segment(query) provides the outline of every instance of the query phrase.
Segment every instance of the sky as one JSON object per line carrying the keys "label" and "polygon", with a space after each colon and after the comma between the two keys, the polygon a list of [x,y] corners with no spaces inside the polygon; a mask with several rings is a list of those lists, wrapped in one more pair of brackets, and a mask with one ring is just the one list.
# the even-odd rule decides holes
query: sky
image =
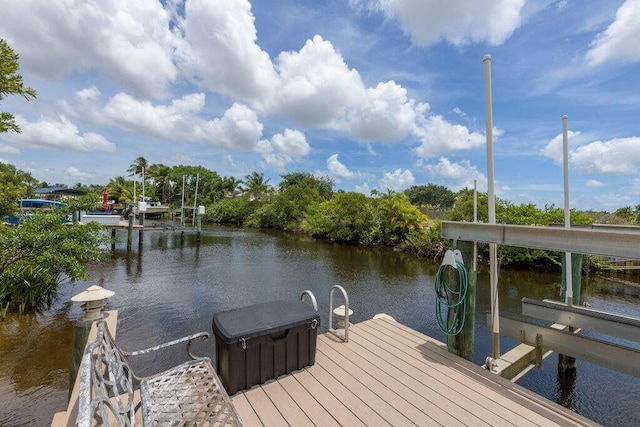
{"label": "sky", "polygon": [[50,0],[0,0],[0,34],[19,55],[24,83],[38,91],[34,101],[11,95],[0,102],[0,110],[14,113],[22,134],[0,134],[0,159],[49,183],[104,185],[117,176],[123,176],[137,157],[168,165],[198,165],[240,179],[256,170],[276,185],[287,172],[307,172],[334,179],[335,188],[370,194],[372,189],[400,191],[414,185],[438,184],[457,192],[464,187],[488,191],[484,60],[490,54],[493,127],[493,158],[496,196],[517,203],[564,206],[562,116],[568,115],[569,200],[571,208],[611,212],[620,207],[640,205],[640,0],[484,0],[462,1],[418,0]]}

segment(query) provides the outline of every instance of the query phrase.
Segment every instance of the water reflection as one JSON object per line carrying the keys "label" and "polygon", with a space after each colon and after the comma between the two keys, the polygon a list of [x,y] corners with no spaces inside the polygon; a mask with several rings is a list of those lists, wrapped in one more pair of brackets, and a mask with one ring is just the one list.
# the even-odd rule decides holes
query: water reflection
{"label": "water reflection", "polygon": [[[112,259],[105,264],[90,267],[92,280],[87,283],[70,283],[60,287],[60,296],[49,310],[37,315],[11,316],[0,324],[0,425],[44,425],[49,423],[54,412],[65,408],[73,323],[80,315],[80,307],[69,302],[71,296],[100,281],[117,294],[109,300],[108,308],[119,310],[118,341],[127,349],[146,348],[198,330],[211,331],[211,316],[217,311],[283,298],[298,298],[303,290],[311,290],[318,300],[322,331],[327,329],[329,288],[337,283],[347,289],[354,314],[351,321],[359,322],[383,312],[412,328],[445,342],[446,338],[435,322],[434,276],[438,265],[391,251],[337,245],[291,234],[221,227],[204,228],[199,244],[195,234],[176,231],[145,231],[141,247],[135,238],[129,251],[125,242],[117,242]],[[557,378],[555,356],[550,357],[542,370],[533,369],[519,383],[541,395],[564,404],[601,423],[613,425],[640,425],[640,417],[634,409],[640,393],[640,380],[579,361],[577,375],[572,381]],[[499,282],[501,312],[519,316],[522,297],[541,299],[558,297],[561,274],[535,271],[501,269]],[[596,308],[639,317],[637,288],[591,278],[582,286],[583,298]],[[481,364],[488,353],[490,339],[486,329],[485,313],[490,307],[488,269],[482,268],[478,273],[474,363]],[[516,341],[503,338],[500,345],[504,352],[516,345]],[[172,362],[170,357],[146,361],[152,366]],[[214,356],[211,344],[195,350]]]}

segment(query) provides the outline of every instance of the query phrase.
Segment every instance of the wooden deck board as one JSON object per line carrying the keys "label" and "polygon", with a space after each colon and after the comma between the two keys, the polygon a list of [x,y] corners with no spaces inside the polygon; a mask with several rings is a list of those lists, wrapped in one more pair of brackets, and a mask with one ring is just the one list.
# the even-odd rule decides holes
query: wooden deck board
{"label": "wooden deck board", "polygon": [[[333,359],[357,372],[357,365],[378,379],[368,385],[374,390],[378,390],[381,395],[387,395],[384,389],[380,390],[381,383],[391,390],[410,407],[405,409],[407,414],[415,413],[411,408],[412,407],[420,410],[421,414],[417,414],[418,420],[427,421],[431,424],[450,425],[470,425],[458,421],[455,417],[451,417],[444,409],[449,403],[435,392],[414,382],[412,377],[400,374],[394,370],[390,371],[386,365],[381,367],[380,362],[376,356],[358,346],[351,345],[348,349],[334,350]],[[333,339],[325,336],[319,339],[319,347],[328,339]],[[482,420],[476,419],[478,425],[482,425]],[[468,422],[474,421],[468,418]]]}
{"label": "wooden deck board", "polygon": [[518,426],[597,425],[593,422],[448,352],[445,345],[405,326],[386,319],[376,319],[352,325],[349,343],[342,343],[332,335],[325,334],[318,337],[315,365],[268,382],[232,396],[232,400],[247,426],[289,425],[294,426],[430,426],[434,425],[453,426],[512,425]]}
{"label": "wooden deck board", "polygon": [[396,339],[407,340],[420,345],[420,350],[428,357],[442,361],[446,364],[453,363],[456,373],[464,374],[462,381],[470,383],[464,379],[469,378],[487,388],[483,391],[483,396],[492,397],[497,393],[508,399],[503,401],[506,409],[521,413],[521,406],[532,410],[524,413],[538,425],[553,425],[566,423],[566,417],[576,420],[578,424],[590,421],[569,410],[562,408],[563,416],[557,412],[558,405],[544,398],[497,375],[491,373],[480,367],[458,357],[448,352],[445,345],[429,337],[428,343],[423,341],[426,336],[395,322],[383,320],[377,324],[386,328]]}
{"label": "wooden deck board", "polygon": [[[378,328],[374,328],[370,325],[362,325],[363,332],[369,332],[366,340],[358,335],[357,340],[370,351],[374,351],[376,347],[385,349],[384,359],[393,360],[393,365],[423,384],[434,387],[434,391],[441,394],[444,398],[451,402],[450,414],[454,415],[462,406],[468,413],[491,425],[501,425],[508,424],[521,426],[528,425],[534,425],[516,412],[505,411],[503,405],[510,403],[506,398],[500,399],[498,394],[494,394],[477,383],[468,381],[465,376],[432,359],[425,359],[418,349],[413,347],[393,347],[398,341],[398,337],[389,337],[381,333]],[[497,414],[495,410],[496,406],[500,409]],[[395,353],[395,359],[391,359],[391,355]]]}

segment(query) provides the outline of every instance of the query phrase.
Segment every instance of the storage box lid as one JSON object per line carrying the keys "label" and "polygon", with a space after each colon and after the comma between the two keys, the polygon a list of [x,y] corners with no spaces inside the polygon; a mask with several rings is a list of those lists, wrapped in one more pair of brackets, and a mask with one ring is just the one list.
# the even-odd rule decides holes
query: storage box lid
{"label": "storage box lid", "polygon": [[309,323],[315,319],[319,326],[320,316],[309,304],[299,300],[279,300],[241,308],[218,312],[213,317],[212,328],[217,337],[229,344],[236,342],[241,338],[248,339],[264,335],[269,335],[275,332]]}

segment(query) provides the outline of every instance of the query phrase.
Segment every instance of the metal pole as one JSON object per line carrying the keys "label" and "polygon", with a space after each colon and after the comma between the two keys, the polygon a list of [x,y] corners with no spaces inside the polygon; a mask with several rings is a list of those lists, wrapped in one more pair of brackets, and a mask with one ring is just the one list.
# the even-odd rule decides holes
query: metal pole
{"label": "metal pole", "polygon": [[[568,116],[564,115],[562,118],[563,128],[563,161],[564,183],[564,216],[565,228],[570,229],[570,214],[569,191],[569,181],[568,136]],[[566,252],[565,257],[566,255],[566,294],[565,301],[568,306],[572,306],[573,300],[572,267],[571,252]]]}
{"label": "metal pole", "polygon": [[[477,179],[474,179],[474,215],[473,222],[477,224]],[[477,242],[474,241],[473,246],[473,258],[472,267],[473,271],[477,271]]]}
{"label": "metal pole", "polygon": [[184,196],[185,184],[185,175],[182,175],[182,194],[181,217],[181,224],[184,228],[184,204],[185,200]]}
{"label": "metal pole", "polygon": [[[487,163],[488,185],[488,200],[489,224],[495,224],[495,204],[494,181],[493,142],[492,127],[493,129],[492,108],[491,73],[491,55],[485,55],[483,59],[484,64],[486,125]],[[497,268],[497,245],[491,242],[490,247],[490,287],[491,291],[492,337],[492,355],[495,360],[500,357],[499,315],[499,308]]]}
{"label": "metal pole", "polygon": [[197,175],[195,192],[193,209],[192,218],[192,227],[196,226],[195,225],[196,208],[197,204],[198,185],[199,183],[199,173],[198,171]]}

